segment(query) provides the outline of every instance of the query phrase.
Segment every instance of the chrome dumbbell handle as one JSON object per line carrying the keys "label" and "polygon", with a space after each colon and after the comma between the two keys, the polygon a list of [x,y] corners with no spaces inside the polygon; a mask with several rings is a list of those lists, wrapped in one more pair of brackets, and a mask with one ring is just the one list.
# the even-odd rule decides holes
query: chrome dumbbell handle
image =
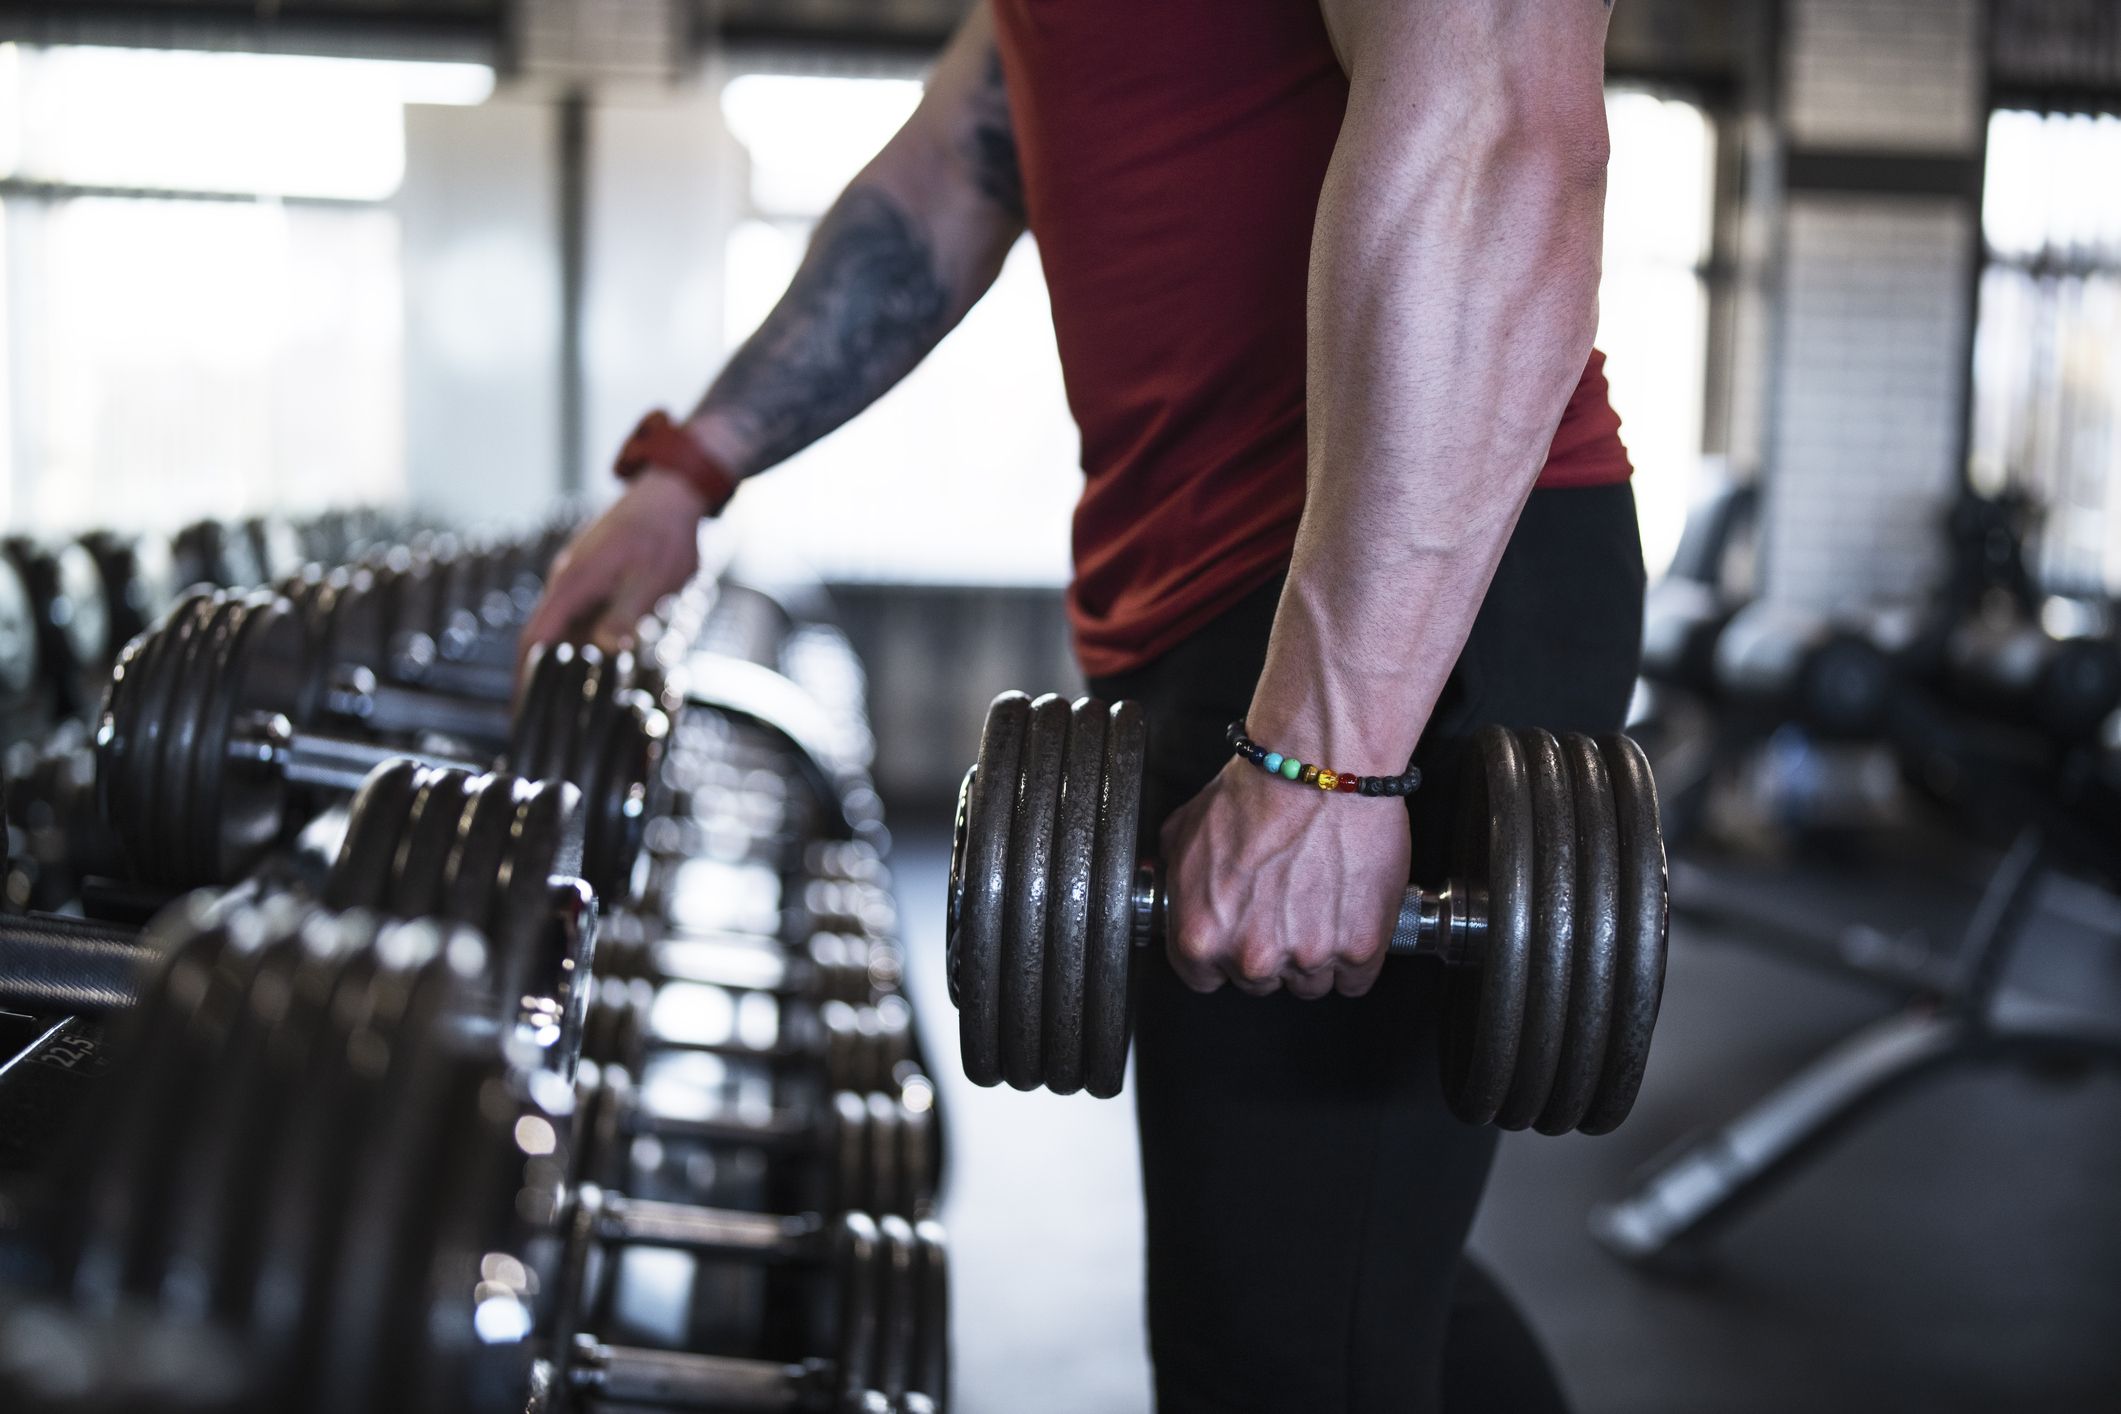
{"label": "chrome dumbbell handle", "polygon": [[240,724],[228,744],[228,759],[233,763],[271,767],[291,784],[347,794],[357,791],[370,772],[380,764],[414,754],[426,765],[482,772],[490,768],[477,762],[452,759],[426,752],[296,730],[283,714],[261,714]]}
{"label": "chrome dumbbell handle", "polygon": [[[1473,960],[1486,930],[1486,909],[1478,891],[1454,882],[1437,891],[1411,886],[1403,894],[1387,949],[1388,955],[1436,957],[1453,966]],[[1151,859],[1138,865],[1131,894],[1133,940],[1136,946],[1152,946],[1163,941],[1168,913],[1168,896],[1159,864]]]}

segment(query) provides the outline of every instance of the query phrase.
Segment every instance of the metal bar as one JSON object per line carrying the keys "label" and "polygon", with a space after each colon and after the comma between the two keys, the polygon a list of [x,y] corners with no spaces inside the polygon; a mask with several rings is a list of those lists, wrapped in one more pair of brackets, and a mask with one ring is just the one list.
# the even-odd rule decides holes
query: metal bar
{"label": "metal bar", "polygon": [[31,914],[0,921],[0,1000],[40,1013],[99,1013],[127,1008],[137,1000],[142,952],[136,931],[64,916]]}
{"label": "metal bar", "polygon": [[761,1360],[606,1345],[587,1340],[576,1348],[576,1360],[570,1370],[570,1383],[613,1403],[720,1410],[733,1414],[777,1414],[805,1409],[805,1377],[801,1367],[784,1366]]}
{"label": "metal bar", "polygon": [[707,1255],[797,1260],[810,1255],[809,1249],[819,1230],[815,1219],[778,1216],[605,1195],[596,1223],[596,1238],[608,1244],[663,1247]]}
{"label": "metal bar", "polygon": [[1635,1186],[1626,1199],[1594,1210],[1589,1224],[1593,1237],[1610,1250],[1629,1261],[1649,1262],[1697,1240],[1759,1196],[1804,1158],[1820,1149],[1862,1112],[1903,1086],[1969,1055],[1982,1034],[1959,1015],[1927,1011],[1895,1014],[1851,1034],[1727,1124],[1698,1139]]}

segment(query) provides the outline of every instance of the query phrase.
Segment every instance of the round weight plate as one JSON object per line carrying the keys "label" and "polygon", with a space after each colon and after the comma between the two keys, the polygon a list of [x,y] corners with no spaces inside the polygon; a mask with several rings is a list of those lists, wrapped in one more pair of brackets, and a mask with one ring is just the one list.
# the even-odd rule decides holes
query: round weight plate
{"label": "round weight plate", "polygon": [[1446,1099],[1457,1118],[1474,1125],[1492,1122],[1505,1096],[1516,1062],[1523,1022],[1532,920],[1532,805],[1523,752],[1509,730],[1491,725],[1480,730],[1463,755],[1458,776],[1451,867],[1451,879],[1485,894],[1486,928],[1474,965],[1447,969],[1440,1056]]}
{"label": "round weight plate", "polygon": [[865,1097],[869,1115],[870,1171],[872,1176],[871,1197],[865,1208],[875,1214],[903,1214],[913,1211],[903,1184],[905,1175],[901,1157],[906,1140],[901,1121],[901,1108],[895,1097],[873,1091]]}
{"label": "round weight plate", "polygon": [[858,1211],[842,1214],[834,1234],[832,1253],[834,1388],[843,1401],[858,1401],[862,1392],[873,1385],[878,1344],[876,1296],[879,1289],[879,1234],[875,1220]]}
{"label": "round weight plate", "polygon": [[511,773],[530,779],[538,779],[540,743],[546,731],[546,723],[553,712],[558,679],[569,653],[565,644],[539,644],[531,648],[525,664],[525,684],[518,699],[505,764]]}
{"label": "round weight plate", "polygon": [[423,767],[416,759],[402,758],[386,761],[370,771],[351,801],[348,829],[326,879],[323,902],[333,909],[362,908],[381,911],[387,907],[394,860]]}
{"label": "round weight plate", "polygon": [[[96,777],[96,806],[101,819],[122,834],[126,816],[121,782],[127,782],[138,756],[137,707],[150,657],[160,649],[164,636],[158,632],[135,637],[122,651],[106,690],[95,733]],[[6,652],[5,597],[7,566],[0,558],[0,653]],[[0,674],[6,673],[6,661],[0,657]],[[4,685],[0,685],[0,699],[5,697]]]}
{"label": "round weight plate", "polygon": [[11,713],[26,704],[35,695],[41,666],[34,606],[19,571],[10,559],[0,555],[0,705]]}
{"label": "round weight plate", "polygon": [[937,1180],[932,1159],[935,1143],[935,1117],[932,1105],[932,1092],[925,1092],[926,1103],[917,1108],[900,1102],[899,1112],[901,1136],[899,1159],[901,1166],[901,1191],[905,1195],[907,1215],[917,1217],[932,1211],[937,1194]]}
{"label": "round weight plate", "polygon": [[631,655],[622,653],[608,657],[592,645],[584,645],[579,649],[583,670],[582,694],[577,707],[575,729],[566,745],[563,775],[593,800],[596,777],[601,764],[600,755],[608,730],[618,712],[632,668]]}
{"label": "round weight plate", "polygon": [[975,1084],[991,1086],[1002,1080],[1001,1005],[1002,926],[1010,863],[1009,841],[1014,815],[1020,762],[1030,713],[1030,698],[1013,692],[998,696],[990,706],[976,762],[961,791],[955,831],[948,929],[952,995],[959,1009],[962,1060],[966,1074]]}
{"label": "round weight plate", "polygon": [[919,1336],[918,1282],[921,1260],[912,1226],[901,1216],[887,1213],[878,1217],[879,1234],[877,1355],[871,1387],[896,1403],[909,1389]]}
{"label": "round weight plate", "polygon": [[1608,1133],[1624,1120],[1635,1101],[1646,1065],[1663,986],[1667,935],[1667,871],[1654,784],[1646,757],[1632,739],[1616,734],[1598,739],[1611,781],[1618,830],[1619,940],[1610,1036],[1599,1088],[1579,1129],[1588,1134]]}
{"label": "round weight plate", "polygon": [[497,969],[496,994],[502,997],[557,997],[567,959],[552,953],[549,880],[555,875],[574,872],[564,862],[565,839],[579,817],[579,797],[572,786],[557,782],[539,782],[522,789],[495,912],[493,938]]}
{"label": "round weight plate", "polygon": [[431,768],[423,772],[414,794],[407,825],[393,863],[391,892],[387,911],[404,918],[430,917],[442,910],[443,884],[452,848],[461,831],[467,812],[467,789],[471,774],[458,769]]}
{"label": "round weight plate", "polygon": [[1542,1133],[1555,1136],[1577,1127],[1588,1108],[1603,1069],[1611,1013],[1619,927],[1618,837],[1610,785],[1603,758],[1591,738],[1574,732],[1561,738],[1560,746],[1568,771],[1576,833],[1577,875],[1574,951],[1567,1019],[1553,1087],[1534,1126]]}
{"label": "round weight plate", "polygon": [[132,1236],[126,1285],[137,1296],[190,1317],[205,1303],[192,1276],[171,1268],[187,1202],[186,1181],[195,1163],[217,1160],[209,1151],[217,1140],[211,1114],[238,1080],[223,1069],[267,940],[255,917],[238,913],[221,927],[228,939],[185,1016],[177,1045],[142,1061],[156,1071],[161,1092],[150,1123],[158,1136],[148,1140],[149,1164],[130,1181]]}
{"label": "round weight plate", "polygon": [[211,1318],[227,1295],[225,1265],[235,1231],[252,1219],[249,1187],[261,1165],[268,1120],[261,1107],[272,1093],[270,1045],[276,1025],[307,955],[298,934],[305,909],[284,898],[259,909],[254,917],[262,935],[250,979],[215,1055],[212,1081],[198,1098],[182,1153],[171,1165],[171,1227],[160,1300],[163,1308],[190,1322]]}
{"label": "round weight plate", "polygon": [[305,690],[307,648],[299,622],[284,604],[253,599],[227,657],[226,678],[201,725],[190,792],[199,818],[219,821],[218,829],[198,842],[209,852],[200,876],[201,882],[225,882],[249,870],[281,837],[288,823],[288,790],[278,772],[268,769],[232,769],[228,749],[235,724],[279,716],[299,721]]}
{"label": "round weight plate", "polygon": [[163,1136],[159,1127],[177,1067],[166,1062],[181,1053],[190,1014],[210,989],[213,972],[228,941],[226,931],[215,925],[202,902],[186,902],[151,925],[152,949],[139,1005],[126,1019],[118,1052],[134,1061],[94,1136],[94,1147],[67,1222],[70,1252],[65,1263],[74,1297],[93,1309],[107,1309],[119,1299],[127,1277],[130,1244],[138,1221],[138,1191],[153,1184]]}
{"label": "round weight plate", "polygon": [[444,886],[444,916],[490,935],[491,914],[498,877],[513,826],[516,777],[487,774],[470,784],[472,799],[461,833],[452,848]]}
{"label": "round weight plate", "polygon": [[66,710],[76,716],[89,709],[110,662],[113,650],[110,606],[94,556],[80,543],[67,543],[53,551],[57,586],[67,605],[66,619],[61,628],[73,675]]}
{"label": "round weight plate", "polygon": [[1070,707],[1048,886],[1042,1050],[1046,1085],[1058,1094],[1074,1093],[1082,1087],[1084,1062],[1084,975],[1087,955],[1097,814],[1102,792],[1107,711],[1101,705],[1084,698]]}
{"label": "round weight plate", "polygon": [[191,636],[177,662],[167,725],[162,734],[157,763],[153,817],[161,881],[181,885],[204,882],[203,867],[216,854],[212,843],[220,829],[220,821],[197,813],[191,785],[197,774],[200,741],[207,714],[231,709],[226,697],[228,651],[248,606],[232,597],[218,604],[205,627]]}
{"label": "round weight plate", "polygon": [[367,929],[332,915],[313,914],[305,920],[297,935],[298,960],[276,1009],[268,991],[253,987],[252,1005],[270,1017],[252,1105],[249,1130],[241,1144],[250,1159],[236,1169],[224,1200],[228,1219],[211,1294],[213,1312],[232,1329],[248,1329],[257,1297],[267,1229],[260,1216],[270,1211],[274,1194],[290,1183],[288,1145],[296,1109],[304,1104],[329,1104],[330,1097],[305,1090],[318,1046],[328,1032],[328,1006],[349,953],[367,942]]}
{"label": "round weight plate", "polygon": [[357,666],[380,672],[387,662],[387,605],[373,569],[358,567],[350,570],[347,582],[334,597],[325,666],[328,672],[344,666]]}
{"label": "round weight plate", "polygon": [[638,893],[638,876],[650,806],[650,796],[669,729],[668,719],[641,694],[629,691],[625,706],[609,720],[596,753],[599,761],[584,785],[584,870],[599,894],[616,904],[628,901]]}
{"label": "round weight plate", "polygon": [[[1132,1018],[1129,973],[1133,949],[1133,885],[1141,856],[1139,836],[1142,781],[1147,745],[1146,718],[1138,702],[1122,701],[1109,707],[1091,875],[1084,981],[1084,1089],[1101,1099],[1116,1096],[1122,1087]],[[1100,706],[1092,699],[1088,705],[1094,711]]]}
{"label": "round weight plate", "polygon": [[249,1316],[244,1326],[262,1363],[283,1378],[303,1366],[304,1349],[330,1276],[331,1237],[344,1213],[349,1147],[363,1141],[359,1090],[369,1078],[355,1070],[347,1039],[367,1009],[366,998],[378,968],[372,925],[355,915],[338,923],[349,934],[348,945],[309,979],[317,992],[291,1013],[281,1041],[287,1072],[273,1182],[261,1189],[264,1200],[256,1221],[255,1278],[243,1306]]}
{"label": "round weight plate", "polygon": [[132,745],[125,753],[122,776],[115,785],[122,809],[110,822],[123,833],[135,872],[147,880],[162,881],[171,865],[160,829],[159,781],[164,738],[170,726],[171,706],[183,660],[193,642],[224,604],[216,595],[202,595],[188,602],[155,634],[156,641],[146,656],[138,694],[133,701],[133,729],[128,735]]}
{"label": "round weight plate", "polygon": [[586,691],[596,652],[585,646],[561,644],[554,649],[558,665],[541,736],[534,749],[535,770],[525,773],[542,780],[569,780],[571,757],[580,738],[589,703]]}
{"label": "round weight plate", "polygon": [[1068,704],[1051,693],[1031,703],[1028,732],[1019,763],[1018,787],[1009,845],[1010,868],[1005,883],[1000,980],[1001,1037],[1004,1078],[1020,1091],[1036,1088],[1044,1082],[1042,1047],[1044,1027],[1044,948],[1057,811],[1069,718]]}
{"label": "round weight plate", "polygon": [[369,1382],[385,1376],[402,1353],[390,1337],[393,1312],[420,1305],[413,1295],[424,1285],[418,1278],[430,1250],[429,1201],[440,1149],[447,1145],[436,1104],[450,1070],[443,1052],[448,1018],[462,1013],[463,994],[440,929],[416,922],[391,929],[379,946],[404,955],[401,994],[386,995],[373,1030],[357,1043],[387,1058],[376,1100],[380,1122],[350,1159],[356,1174],[333,1287],[315,1402],[304,1406],[324,1414],[366,1414],[380,1406]]}
{"label": "round weight plate", "polygon": [[826,1156],[831,1165],[832,1185],[830,1202],[839,1211],[866,1211],[872,1206],[873,1192],[868,1165],[872,1149],[868,1139],[869,1113],[864,1097],[853,1092],[841,1090],[832,1095],[832,1120],[828,1132]]}
{"label": "round weight plate", "polygon": [[1510,1086],[1494,1122],[1505,1130],[1521,1130],[1534,1122],[1552,1091],[1569,1011],[1578,867],[1575,824],[1568,770],[1558,741],[1547,731],[1534,729],[1517,733],[1525,758],[1532,809],[1532,911],[1523,1030]]}
{"label": "round weight plate", "polygon": [[931,1219],[915,1223],[916,1245],[921,1257],[916,1293],[918,1318],[914,1360],[910,1382],[912,1389],[927,1398],[938,1414],[950,1407],[950,1302],[947,1246],[942,1226]]}

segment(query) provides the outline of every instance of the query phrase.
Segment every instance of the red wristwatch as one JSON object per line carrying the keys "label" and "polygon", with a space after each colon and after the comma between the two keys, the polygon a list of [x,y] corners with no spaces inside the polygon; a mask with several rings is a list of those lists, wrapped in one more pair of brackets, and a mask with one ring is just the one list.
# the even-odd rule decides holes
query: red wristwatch
{"label": "red wristwatch", "polygon": [[707,503],[705,515],[718,516],[738,488],[741,480],[660,409],[648,413],[630,434],[621,450],[613,470],[619,479],[629,481],[651,466],[676,474],[698,491]]}

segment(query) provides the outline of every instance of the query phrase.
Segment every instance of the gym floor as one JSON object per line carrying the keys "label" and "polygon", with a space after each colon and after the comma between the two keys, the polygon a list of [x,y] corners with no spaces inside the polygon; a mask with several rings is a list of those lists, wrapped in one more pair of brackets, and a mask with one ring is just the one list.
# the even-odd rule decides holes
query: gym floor
{"label": "gym floor", "polygon": [[[1713,1264],[1685,1278],[1644,1276],[1609,1257],[1584,1234],[1590,1208],[1623,1192],[1631,1175],[1697,1127],[1724,1119],[1849,1030],[1897,1005],[1889,992],[1738,942],[1728,930],[1676,917],[1665,1005],[1647,1085],[1630,1122],[1611,1137],[1506,1137],[1473,1242],[1546,1341],[1580,1414],[1785,1414],[1796,1409],[1887,1414],[2088,1414],[2121,1409],[2121,1079],[2109,1071],[2064,1079],[1993,1070],[1955,1071],[1873,1114],[1739,1221],[1715,1247]],[[1140,1235],[1131,1108],[1119,1102],[981,1090],[962,1080],[943,975],[944,828],[900,819],[895,864],[919,1003],[952,1130],[951,1194],[959,1407],[966,1414],[1145,1414],[1150,1405],[1140,1320]],[[2013,976],[2028,991],[2121,1006],[2121,917],[2112,903],[2065,885],[2051,888]],[[1899,931],[1912,919],[1943,935],[1972,902],[1973,887],[1907,879],[1898,890],[1811,863],[1750,885]]]}

